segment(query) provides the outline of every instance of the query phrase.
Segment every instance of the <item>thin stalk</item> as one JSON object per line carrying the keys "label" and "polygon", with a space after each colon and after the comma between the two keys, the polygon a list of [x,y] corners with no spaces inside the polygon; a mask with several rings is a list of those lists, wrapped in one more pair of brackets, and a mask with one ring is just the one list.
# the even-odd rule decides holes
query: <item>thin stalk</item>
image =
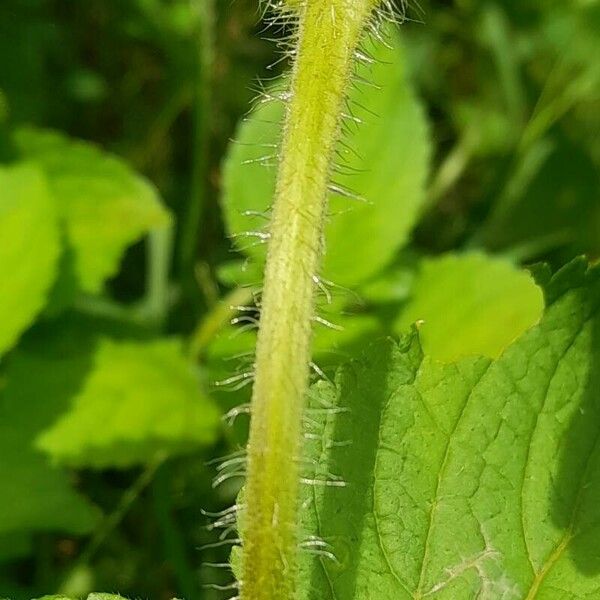
{"label": "thin stalk", "polygon": [[111,533],[116,529],[143,492],[152,481],[156,472],[165,461],[166,457],[161,455],[145,466],[137,478],[121,497],[117,505],[110,514],[106,516],[97,528],[81,554],[63,581],[59,589],[59,593],[69,595],[73,592],[78,594],[78,590],[71,590],[76,581],[78,572],[90,563]]}
{"label": "thin stalk", "polygon": [[181,271],[184,277],[193,280],[195,251],[207,197],[207,186],[212,98],[211,92],[214,57],[214,21],[215,17],[214,0],[190,0],[192,9],[197,19],[196,51],[197,61],[196,75],[194,83],[194,104],[193,159],[190,198],[182,225],[180,252]]}
{"label": "thin stalk", "polygon": [[257,345],[248,456],[248,474],[245,491],[245,510],[242,527],[243,548],[240,587],[241,600],[292,600],[296,593],[299,474],[298,461],[304,400],[307,389],[314,308],[314,276],[320,268],[327,190],[334,151],[339,134],[341,113],[351,74],[354,53],[375,2],[371,0],[311,0],[300,5],[298,40],[280,159],[263,290],[261,322]]}
{"label": "thin stalk", "polygon": [[161,536],[164,555],[174,574],[178,590],[184,598],[192,599],[201,597],[201,592],[198,580],[189,560],[184,537],[178,522],[173,514],[172,499],[172,466],[166,462],[156,472],[152,488],[154,512]]}
{"label": "thin stalk", "polygon": [[170,291],[169,274],[171,262],[173,242],[173,226],[169,224],[150,232],[146,244],[146,288],[144,296],[140,301],[129,305],[125,305],[105,296],[82,295],[76,298],[75,307],[80,311],[93,316],[131,323],[159,332],[164,325],[167,318],[170,306]]}
{"label": "thin stalk", "polygon": [[159,328],[163,326],[169,312],[169,273],[172,255],[173,229],[171,224],[151,231],[147,244],[147,266],[145,308],[149,320]]}

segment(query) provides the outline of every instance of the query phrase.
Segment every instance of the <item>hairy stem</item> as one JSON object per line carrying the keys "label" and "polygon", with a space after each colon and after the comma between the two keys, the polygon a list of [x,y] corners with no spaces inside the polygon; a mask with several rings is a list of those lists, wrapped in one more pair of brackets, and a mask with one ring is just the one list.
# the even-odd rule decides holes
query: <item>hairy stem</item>
{"label": "hairy stem", "polygon": [[297,461],[300,447],[302,413],[307,389],[314,301],[314,275],[318,272],[322,250],[322,236],[331,163],[339,133],[342,108],[351,72],[355,50],[375,2],[371,0],[311,0],[298,3],[299,24],[296,56],[283,138],[263,290],[261,322],[257,346],[250,435],[248,449],[248,475],[245,492],[245,512],[242,530],[243,546],[241,577],[241,599],[246,600],[288,600],[295,597],[296,589],[299,470]]}

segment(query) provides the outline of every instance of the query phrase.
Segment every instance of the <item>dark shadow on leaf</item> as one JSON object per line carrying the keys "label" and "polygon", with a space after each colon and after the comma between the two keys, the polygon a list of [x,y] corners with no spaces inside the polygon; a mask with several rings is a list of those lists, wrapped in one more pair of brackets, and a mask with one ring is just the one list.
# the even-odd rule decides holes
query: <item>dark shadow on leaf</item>
{"label": "dark shadow on leaf", "polygon": [[3,408],[21,437],[27,431],[27,438],[35,445],[35,438],[71,408],[73,401],[81,390],[92,367],[99,336],[109,336],[114,338],[142,336],[137,329],[123,324],[101,319],[88,317],[74,312],[67,312],[60,319],[52,320],[38,324],[26,334],[18,348],[12,353],[7,362],[6,385],[2,392]]}
{"label": "dark shadow on leaf", "polygon": [[26,335],[18,349],[11,355],[7,365],[6,386],[3,395],[5,399],[5,408],[15,426],[22,434],[27,430],[27,439],[33,443],[37,434],[50,425],[63,413],[69,409],[72,399],[79,392],[87,374],[91,368],[96,341],[95,337],[88,332],[90,328],[80,329],[78,320],[72,318],[38,325]]}
{"label": "dark shadow on leaf", "polygon": [[[415,376],[413,354],[421,352],[415,336],[408,336],[401,344],[405,353],[399,352],[397,343],[391,340],[374,344],[359,362],[352,362],[343,368],[336,379],[337,404],[345,411],[336,415],[332,430],[325,433],[324,452],[328,443],[340,444],[334,447],[326,464],[319,465],[317,478],[340,476],[346,483],[346,487],[314,487],[315,493],[324,493],[317,520],[319,534],[331,547],[336,559],[320,558],[314,560],[311,572],[311,598],[322,599],[323,590],[333,587],[337,598],[356,598],[357,571],[360,560],[361,541],[366,519],[372,515],[374,474],[382,413],[386,404],[399,385],[413,381]],[[395,373],[391,381],[390,373]]]}
{"label": "dark shadow on leaf", "polygon": [[[551,517],[555,525],[564,531],[564,540],[570,539],[566,550],[580,572],[586,576],[597,576],[600,572],[600,270],[588,272],[586,317],[589,330],[589,344],[590,360],[588,377],[580,404],[574,412],[562,442],[562,449],[557,459],[560,465],[558,475],[554,483],[551,501]],[[581,335],[586,335],[585,329]]]}

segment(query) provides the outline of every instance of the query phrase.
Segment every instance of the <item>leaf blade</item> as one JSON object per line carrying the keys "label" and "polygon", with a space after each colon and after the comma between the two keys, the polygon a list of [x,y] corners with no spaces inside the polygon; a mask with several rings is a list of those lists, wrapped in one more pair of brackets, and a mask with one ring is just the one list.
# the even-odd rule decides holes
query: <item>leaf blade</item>
{"label": "leaf blade", "polygon": [[65,226],[69,244],[75,255],[75,270],[80,286],[85,292],[97,293],[106,279],[116,273],[125,249],[138,240],[151,229],[167,226],[171,217],[161,204],[156,191],[152,185],[119,159],[88,143],[71,139],[53,131],[22,127],[14,132],[14,143],[22,157],[38,164],[47,176],[60,217]]}
{"label": "leaf blade", "polygon": [[394,331],[400,333],[407,330],[413,323],[420,322],[419,329],[422,343],[426,352],[436,359],[449,362],[468,356],[484,355],[493,358],[499,357],[503,350],[521,334],[538,322],[542,314],[544,305],[542,290],[537,287],[530,274],[501,259],[474,252],[462,254],[451,254],[425,259],[420,262],[408,301],[394,324]]}
{"label": "leaf blade", "polygon": [[[597,522],[595,509],[600,492],[598,418],[600,407],[594,392],[600,375],[599,309],[600,305],[600,271],[576,262],[555,277],[546,292],[551,302],[541,323],[518,339],[498,360],[464,359],[452,364],[441,364],[424,355],[414,334],[398,344],[389,341],[380,343],[366,362],[350,365],[337,377],[337,390],[327,385],[317,392],[322,401],[341,401],[344,409],[362,414],[355,425],[338,410],[327,425],[318,451],[313,449],[309,457],[317,462],[320,473],[335,473],[340,464],[359,473],[365,466],[365,453],[374,457],[362,480],[350,477],[348,487],[312,490],[314,506],[321,510],[332,507],[326,518],[309,510],[305,527],[335,544],[340,565],[323,560],[305,566],[313,579],[303,598],[463,598],[480,596],[494,598],[555,598],[560,589],[565,598],[593,598],[600,588],[600,566],[597,561]],[[353,428],[358,451],[351,446],[335,447],[336,434]],[[357,543],[354,553],[348,553],[339,541],[349,537]],[[364,432],[372,428],[370,447],[365,452]],[[351,510],[357,501],[364,503],[362,513]],[[377,396],[375,385],[388,391]],[[346,511],[333,510],[342,503]]]}
{"label": "leaf blade", "polygon": [[124,467],[146,462],[163,453],[185,452],[214,441],[219,423],[219,413],[210,399],[202,394],[192,368],[183,354],[180,341],[176,339],[161,339],[138,342],[101,337],[94,352],[93,365],[77,395],[72,398],[70,407],[52,424],[40,433],[36,441],[36,446],[63,464],[100,468],[111,466]]}
{"label": "leaf blade", "polygon": [[29,326],[45,305],[50,288],[57,274],[57,268],[60,251],[60,236],[53,202],[44,175],[32,165],[23,164],[12,167],[0,167],[0,246],[0,314],[5,315],[0,321],[0,354],[13,346],[22,332]]}

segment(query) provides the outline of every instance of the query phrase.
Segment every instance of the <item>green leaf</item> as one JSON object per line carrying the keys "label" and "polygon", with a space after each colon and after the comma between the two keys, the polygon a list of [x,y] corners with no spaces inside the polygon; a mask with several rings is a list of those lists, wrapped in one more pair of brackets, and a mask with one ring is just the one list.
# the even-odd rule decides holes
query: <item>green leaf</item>
{"label": "green leaf", "polygon": [[93,353],[93,363],[79,390],[71,400],[71,405],[37,438],[37,446],[58,461],[71,465],[100,467],[115,466],[123,467],[147,461],[160,454],[188,451],[209,443],[215,439],[219,423],[219,413],[211,400],[202,394],[192,366],[183,353],[180,340],[164,339],[141,342],[133,341],[116,341],[102,336]]}
{"label": "green leaf", "polygon": [[476,253],[461,255],[451,255],[423,260],[418,270],[409,299],[394,326],[394,330],[399,333],[407,330],[413,323],[420,322],[419,330],[422,344],[426,353],[437,359],[449,362],[468,355],[484,355],[493,358],[498,357],[505,348],[527,329],[538,322],[542,314],[544,305],[542,291],[535,284],[530,274],[517,268],[507,261]]}
{"label": "green leaf", "polygon": [[388,340],[373,346],[363,361],[350,364],[339,372],[335,386],[322,382],[313,389],[315,411],[308,430],[321,439],[308,443],[307,459],[316,465],[305,477],[330,484],[306,487],[306,531],[330,544],[304,566],[302,598],[320,599],[413,598],[590,599],[600,597],[600,535],[597,506],[600,500],[600,396],[600,268],[589,270],[581,260],[558,272],[546,289],[548,307],[542,321],[508,348],[499,360],[471,358],[444,365],[423,354],[416,333],[398,343]]}
{"label": "green leaf", "polygon": [[[341,285],[351,286],[364,280],[385,266],[399,248],[406,244],[423,202],[430,152],[427,127],[421,106],[415,97],[406,75],[404,54],[400,42],[394,38],[395,50],[378,43],[373,50],[377,63],[370,68],[360,67],[358,75],[377,84],[381,89],[357,83],[349,96],[353,114],[347,123],[348,132],[339,148],[344,174],[336,173],[333,178],[336,185],[366,199],[367,203],[336,195],[332,196],[330,203],[331,218],[326,228],[327,251],[324,258],[323,277]],[[275,178],[275,169],[266,167],[261,158],[275,151],[270,147],[279,140],[283,111],[280,103],[270,102],[258,106],[249,119],[242,124],[225,163],[223,208],[229,233],[236,237],[238,247],[257,260],[262,260],[261,244],[252,246],[256,238],[243,236],[244,232],[261,231],[265,223],[260,216],[248,216],[247,211],[267,211],[273,197]],[[351,118],[365,121],[359,127]],[[273,167],[277,161],[275,157],[269,160]]]}
{"label": "green leaf", "polygon": [[53,202],[43,173],[33,165],[19,165],[14,167],[0,167],[0,316],[0,354],[14,345],[20,335],[32,322],[45,305],[49,290],[55,278],[60,251],[60,237]]}
{"label": "green leaf", "polygon": [[22,158],[38,163],[46,174],[56,202],[58,212],[65,225],[69,244],[75,254],[75,271],[82,289],[87,292],[97,293],[106,279],[116,273],[125,249],[152,229],[165,226],[169,223],[169,215],[161,204],[155,189],[144,179],[131,170],[123,161],[103,152],[91,144],[70,139],[58,133],[30,128],[23,128],[15,131],[14,140]]}
{"label": "green leaf", "polygon": [[[215,439],[219,423],[219,416],[215,407],[200,391],[193,368],[183,354],[179,341],[162,339],[146,341],[110,337],[118,326],[70,314],[62,320],[38,326],[28,334],[7,361],[3,388],[0,395],[0,479],[11,484],[4,485],[0,494],[0,536],[4,539],[22,540],[23,535],[40,530],[85,533],[93,527],[98,513],[73,489],[72,482],[64,471],[51,464],[51,459],[79,466],[127,466],[152,460],[157,455],[193,450]],[[118,329],[121,336],[128,334],[120,323]]]}

